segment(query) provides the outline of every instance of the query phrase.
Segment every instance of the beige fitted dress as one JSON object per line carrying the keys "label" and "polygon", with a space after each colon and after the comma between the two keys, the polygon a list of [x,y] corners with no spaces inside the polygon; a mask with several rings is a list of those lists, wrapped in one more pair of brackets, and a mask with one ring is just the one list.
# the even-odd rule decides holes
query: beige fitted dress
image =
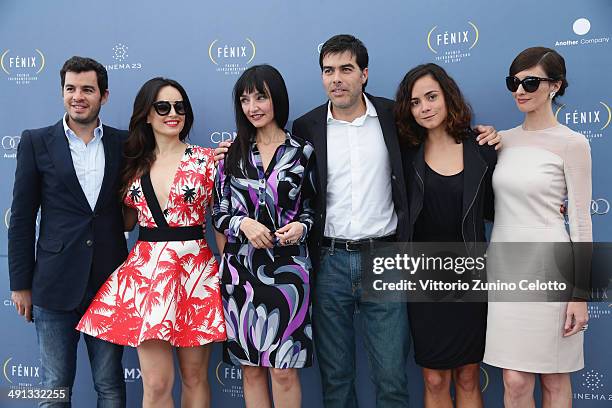
{"label": "beige fitted dress", "polygon": [[[494,264],[488,270],[488,281],[494,281],[506,272],[528,277],[546,276],[546,258],[552,255],[545,250],[551,246],[539,243],[592,242],[592,233],[590,213],[591,193],[591,161],[589,144],[585,137],[560,124],[551,128],[535,131],[526,131],[521,126],[502,132],[503,144],[493,176],[493,186],[495,194],[495,219],[491,240],[493,246],[500,242],[528,242],[527,250],[522,250],[520,256],[504,257],[503,253],[488,259]],[[535,373],[562,373],[576,371],[583,368],[583,332],[564,338],[563,333],[567,303],[557,302],[489,302],[485,353],[483,361],[491,366]],[[569,234],[559,208],[566,198],[569,222]],[[503,246],[496,246],[496,251],[500,253]]]}

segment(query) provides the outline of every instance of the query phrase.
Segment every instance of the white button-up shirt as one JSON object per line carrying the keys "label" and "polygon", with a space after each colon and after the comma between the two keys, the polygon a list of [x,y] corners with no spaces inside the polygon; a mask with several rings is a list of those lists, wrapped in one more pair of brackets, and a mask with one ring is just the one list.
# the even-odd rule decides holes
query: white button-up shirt
{"label": "white button-up shirt", "polygon": [[92,210],[94,209],[99,195],[104,176],[105,162],[104,148],[102,143],[103,129],[101,121],[99,121],[99,125],[94,129],[94,138],[86,145],[68,126],[65,113],[63,120],[63,124],[66,137],[68,141],[73,164],[76,174],[82,189]]}
{"label": "white button-up shirt", "polygon": [[331,101],[328,105],[327,124],[327,156],[328,171],[326,220],[324,234],[327,237],[356,240],[365,238],[378,237],[394,234],[397,226],[397,218],[392,197],[391,172],[389,156],[376,110],[372,103],[363,95],[366,105],[366,113],[350,122],[334,119],[331,110]]}

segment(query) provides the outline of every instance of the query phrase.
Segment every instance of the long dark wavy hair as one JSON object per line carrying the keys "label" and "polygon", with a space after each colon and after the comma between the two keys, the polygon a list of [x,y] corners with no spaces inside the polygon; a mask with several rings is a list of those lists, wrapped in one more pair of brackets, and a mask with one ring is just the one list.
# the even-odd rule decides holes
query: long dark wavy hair
{"label": "long dark wavy hair", "polygon": [[154,151],[156,144],[151,125],[147,121],[147,117],[150,112],[159,92],[163,87],[170,86],[178,90],[182,97],[185,107],[184,126],[178,137],[181,141],[185,141],[193,125],[194,115],[188,96],[184,88],[177,82],[171,79],[156,77],[146,82],[139,91],[135,99],[129,126],[129,135],[124,145],[123,152],[125,161],[122,176],[121,197],[124,197],[134,179],[148,173],[155,159]]}
{"label": "long dark wavy hair", "polygon": [[259,92],[264,94],[273,101],[274,120],[280,129],[284,129],[288,119],[289,111],[289,100],[286,85],[279,71],[270,65],[257,65],[248,69],[240,76],[235,85],[233,91],[235,118],[237,133],[236,139],[229,149],[225,159],[225,173],[240,176],[242,172],[240,163],[248,163],[251,140],[255,138],[257,130],[248,119],[242,109],[240,98],[245,93]]}
{"label": "long dark wavy hair", "polygon": [[436,64],[428,63],[416,67],[410,70],[405,76],[398,87],[394,112],[398,135],[402,144],[410,146],[418,146],[425,141],[428,131],[417,123],[411,111],[412,90],[416,81],[421,78],[429,75],[441,86],[447,110],[447,117],[445,123],[446,131],[459,143],[467,138],[471,133],[470,125],[472,117],[472,111],[469,105],[465,100],[457,84],[447,73],[444,69]]}

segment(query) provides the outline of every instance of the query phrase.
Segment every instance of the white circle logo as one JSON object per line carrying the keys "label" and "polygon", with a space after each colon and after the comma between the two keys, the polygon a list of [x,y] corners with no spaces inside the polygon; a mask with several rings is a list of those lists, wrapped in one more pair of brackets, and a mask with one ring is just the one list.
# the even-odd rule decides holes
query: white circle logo
{"label": "white circle logo", "polygon": [[578,18],[573,24],[573,31],[578,35],[583,35],[587,34],[590,30],[591,26],[591,24],[589,20],[585,18]]}

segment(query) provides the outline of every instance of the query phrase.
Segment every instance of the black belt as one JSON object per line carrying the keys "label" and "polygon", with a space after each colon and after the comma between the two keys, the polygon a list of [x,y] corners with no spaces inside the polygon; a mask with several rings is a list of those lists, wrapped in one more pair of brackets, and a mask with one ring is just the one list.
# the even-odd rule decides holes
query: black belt
{"label": "black belt", "polygon": [[139,227],[139,235],[138,240],[141,241],[155,242],[178,241],[187,241],[204,239],[204,234],[203,225],[194,225],[196,226],[176,227],[161,227],[155,228]]}
{"label": "black belt", "polygon": [[365,248],[373,242],[396,242],[396,235],[387,235],[389,236],[369,238],[357,240],[348,240],[336,238],[323,237],[322,242],[322,246],[334,249],[343,249],[347,251],[359,251]]}

